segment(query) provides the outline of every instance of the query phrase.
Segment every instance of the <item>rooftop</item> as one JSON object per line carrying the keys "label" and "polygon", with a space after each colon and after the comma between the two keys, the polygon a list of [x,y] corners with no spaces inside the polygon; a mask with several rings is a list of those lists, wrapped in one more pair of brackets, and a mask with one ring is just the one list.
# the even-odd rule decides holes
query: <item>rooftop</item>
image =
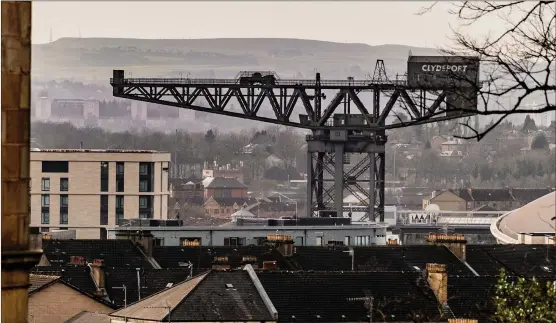
{"label": "rooftop", "polygon": [[248,187],[247,186],[239,182],[237,179],[233,178],[220,177],[216,177],[206,186],[204,187],[209,188],[220,188],[236,189],[238,188],[245,189]]}
{"label": "rooftop", "polygon": [[369,321],[368,312],[363,301],[350,301],[349,298],[374,297],[373,319],[381,322],[386,321],[413,321],[417,315],[422,319],[433,319],[439,317],[438,305],[435,297],[419,273],[403,272],[261,272],[258,276],[264,288],[278,312],[280,322],[364,322]]}
{"label": "rooftop", "polygon": [[114,317],[124,317],[165,322],[169,321],[190,322],[223,322],[228,321],[237,322],[256,321],[254,322],[274,321],[274,316],[268,309],[252,278],[245,269],[231,272],[213,271],[200,275],[142,300],[125,308],[110,314]]}
{"label": "rooftop", "polygon": [[159,153],[169,153],[167,152],[152,150],[144,150],[122,149],[40,149],[36,148],[31,152],[52,153],[141,153],[145,154],[146,153],[150,154]]}

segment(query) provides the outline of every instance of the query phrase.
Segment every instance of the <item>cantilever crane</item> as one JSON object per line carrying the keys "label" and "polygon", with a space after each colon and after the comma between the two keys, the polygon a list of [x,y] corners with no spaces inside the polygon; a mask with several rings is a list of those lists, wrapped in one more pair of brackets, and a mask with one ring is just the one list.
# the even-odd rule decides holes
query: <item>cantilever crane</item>
{"label": "cantilever crane", "polygon": [[[453,86],[442,84],[414,84],[405,80],[387,80],[383,60],[378,60],[371,80],[322,80],[318,72],[315,79],[289,80],[280,79],[274,72],[242,72],[234,79],[150,78],[125,78],[124,70],[114,70],[111,82],[114,97],[135,100],[294,127],[309,129],[312,133],[306,137],[308,157],[307,168],[307,216],[342,216],[345,209],[343,203],[344,191],[350,191],[365,208],[365,218],[384,222],[385,148],[387,138],[384,130],[410,124],[434,122],[462,117],[461,113],[448,112],[444,115],[439,113],[444,111],[441,105],[447,98],[456,97]],[[385,124],[396,103],[400,103],[412,119],[404,124]],[[352,166],[346,165],[350,154],[364,154],[364,158]],[[360,97],[363,92],[372,92],[372,105],[368,108]],[[424,98],[430,90],[435,90],[436,99],[428,108]],[[261,108],[266,99],[272,110],[272,116],[263,115]],[[437,64],[471,64],[459,57],[460,61],[446,60]],[[381,110],[380,104],[381,94],[388,93],[389,99]],[[242,111],[229,110],[232,99],[237,102]],[[326,98],[325,91],[334,91],[327,104],[323,110],[323,102]],[[297,121],[293,116],[295,107],[300,107],[304,113],[300,113]],[[418,91],[419,101],[414,100],[410,93]],[[334,113],[343,104],[343,113]],[[420,76],[410,75],[412,79]],[[431,63],[427,61],[416,64]]]}

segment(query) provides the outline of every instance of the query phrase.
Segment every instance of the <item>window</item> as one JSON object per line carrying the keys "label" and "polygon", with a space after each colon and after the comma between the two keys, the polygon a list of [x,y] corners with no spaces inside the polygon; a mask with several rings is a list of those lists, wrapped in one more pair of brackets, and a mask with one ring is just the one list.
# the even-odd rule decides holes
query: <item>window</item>
{"label": "window", "polygon": [[152,218],[153,216],[152,212],[153,196],[140,196],[139,199],[139,217],[142,218]]}
{"label": "window", "polygon": [[350,246],[350,236],[345,236],[344,243],[344,245],[349,246]]}
{"label": "window", "polygon": [[49,232],[49,228],[47,227],[41,227],[40,230],[41,233],[45,233]]}
{"label": "window", "polygon": [[60,224],[68,224],[68,213],[66,212],[61,212],[60,215]]}
{"label": "window", "polygon": [[123,210],[124,206],[124,196],[116,196],[116,208],[122,208]]}
{"label": "window", "polygon": [[41,198],[41,207],[45,208],[46,206],[46,208],[50,206],[50,195],[42,195]]}
{"label": "window", "polygon": [[68,173],[69,169],[69,165],[68,161],[42,161],[42,172],[45,173]]}
{"label": "window", "polygon": [[44,191],[50,191],[50,178],[42,178],[41,183],[41,190]]}
{"label": "window", "polygon": [[100,198],[100,225],[107,225],[108,223],[108,195],[101,195]]}
{"label": "window", "polygon": [[124,162],[117,162],[116,165],[116,191],[119,192],[124,192],[124,172],[125,168],[124,166]]}
{"label": "window", "polygon": [[69,182],[68,178],[60,178],[60,191],[68,191],[69,189]]}
{"label": "window", "polygon": [[246,238],[234,237],[230,237],[228,238],[224,238],[224,246],[244,246],[246,241]]}
{"label": "window", "polygon": [[109,181],[109,163],[107,162],[101,162],[101,192],[106,192],[108,191]]}
{"label": "window", "polygon": [[42,212],[41,213],[41,224],[49,224],[50,222],[50,215],[49,211],[44,211]]}
{"label": "window", "polygon": [[60,207],[63,208],[67,208],[68,206],[68,195],[60,195]]}
{"label": "window", "polygon": [[121,225],[123,220],[124,220],[124,214],[122,211],[121,213],[117,212],[116,215],[116,225]]}
{"label": "window", "polygon": [[148,206],[148,197],[146,196],[140,196],[139,199],[139,208],[147,208]]}
{"label": "window", "polygon": [[154,183],[153,168],[154,170],[154,163],[139,163],[139,191],[142,192],[151,192],[153,191]]}
{"label": "window", "polygon": [[149,191],[148,186],[148,180],[140,180],[139,185],[139,191],[142,192],[147,192]]}
{"label": "window", "polygon": [[106,240],[107,238],[107,230],[105,228],[101,228],[100,231],[100,239],[102,240]]}
{"label": "window", "polygon": [[124,168],[125,170],[124,163],[125,162],[117,162],[116,165],[116,174],[119,175],[123,175],[124,173]]}
{"label": "window", "polygon": [[124,218],[124,196],[116,196],[116,207],[115,211],[116,217],[116,221],[115,221],[117,225],[121,225],[121,222]]}
{"label": "window", "polygon": [[149,175],[149,164],[151,163],[140,163],[139,166],[139,174],[142,175]]}

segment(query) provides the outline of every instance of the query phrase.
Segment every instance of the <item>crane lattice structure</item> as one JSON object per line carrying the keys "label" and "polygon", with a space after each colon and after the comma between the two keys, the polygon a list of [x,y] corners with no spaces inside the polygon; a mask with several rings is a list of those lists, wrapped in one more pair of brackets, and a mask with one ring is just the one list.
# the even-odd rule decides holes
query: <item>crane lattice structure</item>
{"label": "crane lattice structure", "polygon": [[[392,80],[387,77],[383,61],[378,59],[372,79],[368,80],[356,80],[350,77],[346,80],[322,80],[319,73],[312,79],[295,80],[291,79],[281,79],[273,72],[242,72],[234,79],[158,78],[126,78],[124,70],[114,70],[111,81],[114,97],[134,100],[293,127],[308,129],[312,132],[307,137],[307,216],[335,217],[342,216],[345,209],[343,201],[345,191],[352,193],[367,210],[365,218],[384,222],[385,155],[386,129],[458,118],[464,115],[452,112],[442,113],[448,110],[443,104],[450,91],[449,87],[437,87],[432,95],[430,88],[409,86],[405,78]],[[410,117],[404,123],[390,124],[385,123],[397,103]],[[349,154],[362,154],[363,158],[351,166],[349,161]],[[364,92],[370,93],[372,98],[367,106],[361,97]],[[261,108],[266,100],[271,109],[270,113]],[[302,110],[297,120],[294,116],[296,106]],[[326,103],[326,92],[335,92]],[[232,100],[236,101],[240,109],[233,107]],[[381,107],[381,99],[387,97],[386,103]],[[429,98],[429,105],[425,99],[428,92]],[[340,107],[342,113],[334,113]],[[431,95],[437,96],[433,101]]]}

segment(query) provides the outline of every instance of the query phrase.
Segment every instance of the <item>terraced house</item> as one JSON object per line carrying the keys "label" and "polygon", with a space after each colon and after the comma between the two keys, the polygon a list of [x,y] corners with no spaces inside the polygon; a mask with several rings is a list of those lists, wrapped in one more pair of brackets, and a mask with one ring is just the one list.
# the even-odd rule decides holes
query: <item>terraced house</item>
{"label": "terraced house", "polygon": [[66,149],[42,150],[31,151],[31,227],[39,227],[43,233],[55,229],[60,230],[75,229],[78,239],[88,238],[93,239],[106,238],[106,228],[119,224],[122,219],[137,218],[166,219],[169,193],[168,186],[168,168],[171,154],[162,152],[141,150],[112,150]]}

